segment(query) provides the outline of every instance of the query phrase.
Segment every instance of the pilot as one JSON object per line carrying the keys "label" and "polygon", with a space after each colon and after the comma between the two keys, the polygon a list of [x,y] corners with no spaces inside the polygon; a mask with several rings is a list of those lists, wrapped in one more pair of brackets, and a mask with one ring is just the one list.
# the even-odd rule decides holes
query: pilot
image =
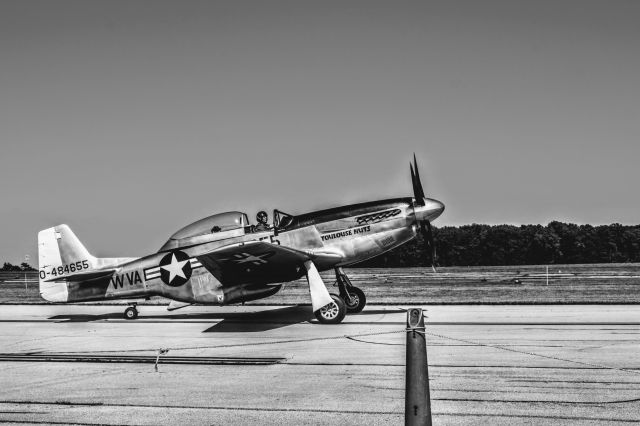
{"label": "pilot", "polygon": [[267,231],[271,229],[268,223],[268,214],[264,211],[259,211],[256,216],[256,219],[257,223],[254,228],[254,231],[257,232]]}

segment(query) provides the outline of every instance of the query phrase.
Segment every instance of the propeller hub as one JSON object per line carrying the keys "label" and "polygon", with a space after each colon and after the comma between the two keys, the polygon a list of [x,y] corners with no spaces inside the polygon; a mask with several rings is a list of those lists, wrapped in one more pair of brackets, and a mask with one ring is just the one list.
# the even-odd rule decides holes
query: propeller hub
{"label": "propeller hub", "polygon": [[423,198],[423,203],[418,202],[414,203],[414,210],[417,220],[421,222],[426,221],[432,221],[441,215],[445,208],[444,204],[438,200],[427,198]]}

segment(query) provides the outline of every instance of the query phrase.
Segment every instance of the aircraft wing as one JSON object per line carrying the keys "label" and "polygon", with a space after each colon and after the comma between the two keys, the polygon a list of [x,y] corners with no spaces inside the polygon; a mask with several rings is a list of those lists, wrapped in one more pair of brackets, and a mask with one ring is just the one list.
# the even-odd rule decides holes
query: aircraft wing
{"label": "aircraft wing", "polygon": [[313,250],[308,252],[266,242],[255,241],[242,244],[236,244],[228,246],[195,256],[201,264],[221,282],[223,286],[228,286],[240,284],[261,284],[280,283],[299,279],[307,273],[303,262],[310,261],[325,266],[338,264],[344,257],[339,253]]}

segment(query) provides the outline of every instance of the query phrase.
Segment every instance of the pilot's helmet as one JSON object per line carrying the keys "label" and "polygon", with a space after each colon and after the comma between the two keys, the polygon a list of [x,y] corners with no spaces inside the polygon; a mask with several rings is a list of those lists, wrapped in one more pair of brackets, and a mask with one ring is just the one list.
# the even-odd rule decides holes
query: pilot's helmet
{"label": "pilot's helmet", "polygon": [[256,219],[258,223],[261,223],[266,224],[268,221],[268,216],[266,212],[264,211],[259,211],[256,216]]}

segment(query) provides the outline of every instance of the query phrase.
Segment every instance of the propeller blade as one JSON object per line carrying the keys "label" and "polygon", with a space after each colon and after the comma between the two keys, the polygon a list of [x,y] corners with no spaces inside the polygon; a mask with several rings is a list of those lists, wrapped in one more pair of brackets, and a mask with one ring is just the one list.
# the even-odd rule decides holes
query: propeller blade
{"label": "propeller blade", "polygon": [[417,181],[416,174],[414,173],[414,169],[413,166],[410,162],[410,167],[412,182],[413,189],[415,201],[415,205],[422,206],[425,204],[423,196],[420,196],[421,191],[421,187],[418,180]]}
{"label": "propeller blade", "polygon": [[[425,206],[426,203],[425,198],[426,198],[419,174],[416,155],[414,154],[413,163],[410,162],[410,168],[415,201],[414,206]],[[426,218],[424,218],[419,220],[421,233],[426,247],[431,256],[431,265],[434,272],[436,272],[435,266],[436,262],[436,251],[431,224]]]}
{"label": "propeller blade", "polygon": [[421,229],[427,250],[431,253],[431,265],[434,272],[436,272],[435,266],[436,262],[436,247],[434,241],[432,229],[431,225],[429,221],[425,220],[425,221],[421,223]]}
{"label": "propeller blade", "polygon": [[414,189],[414,191],[416,198],[418,198],[424,203],[423,199],[425,198],[425,194],[423,188],[420,178],[418,169],[417,160],[414,152],[414,161],[415,179],[415,183],[414,188],[416,188],[417,188],[417,193]]}
{"label": "propeller blade", "polygon": [[415,193],[415,174],[414,172],[412,163],[410,161],[410,171],[411,173],[412,185]]}

